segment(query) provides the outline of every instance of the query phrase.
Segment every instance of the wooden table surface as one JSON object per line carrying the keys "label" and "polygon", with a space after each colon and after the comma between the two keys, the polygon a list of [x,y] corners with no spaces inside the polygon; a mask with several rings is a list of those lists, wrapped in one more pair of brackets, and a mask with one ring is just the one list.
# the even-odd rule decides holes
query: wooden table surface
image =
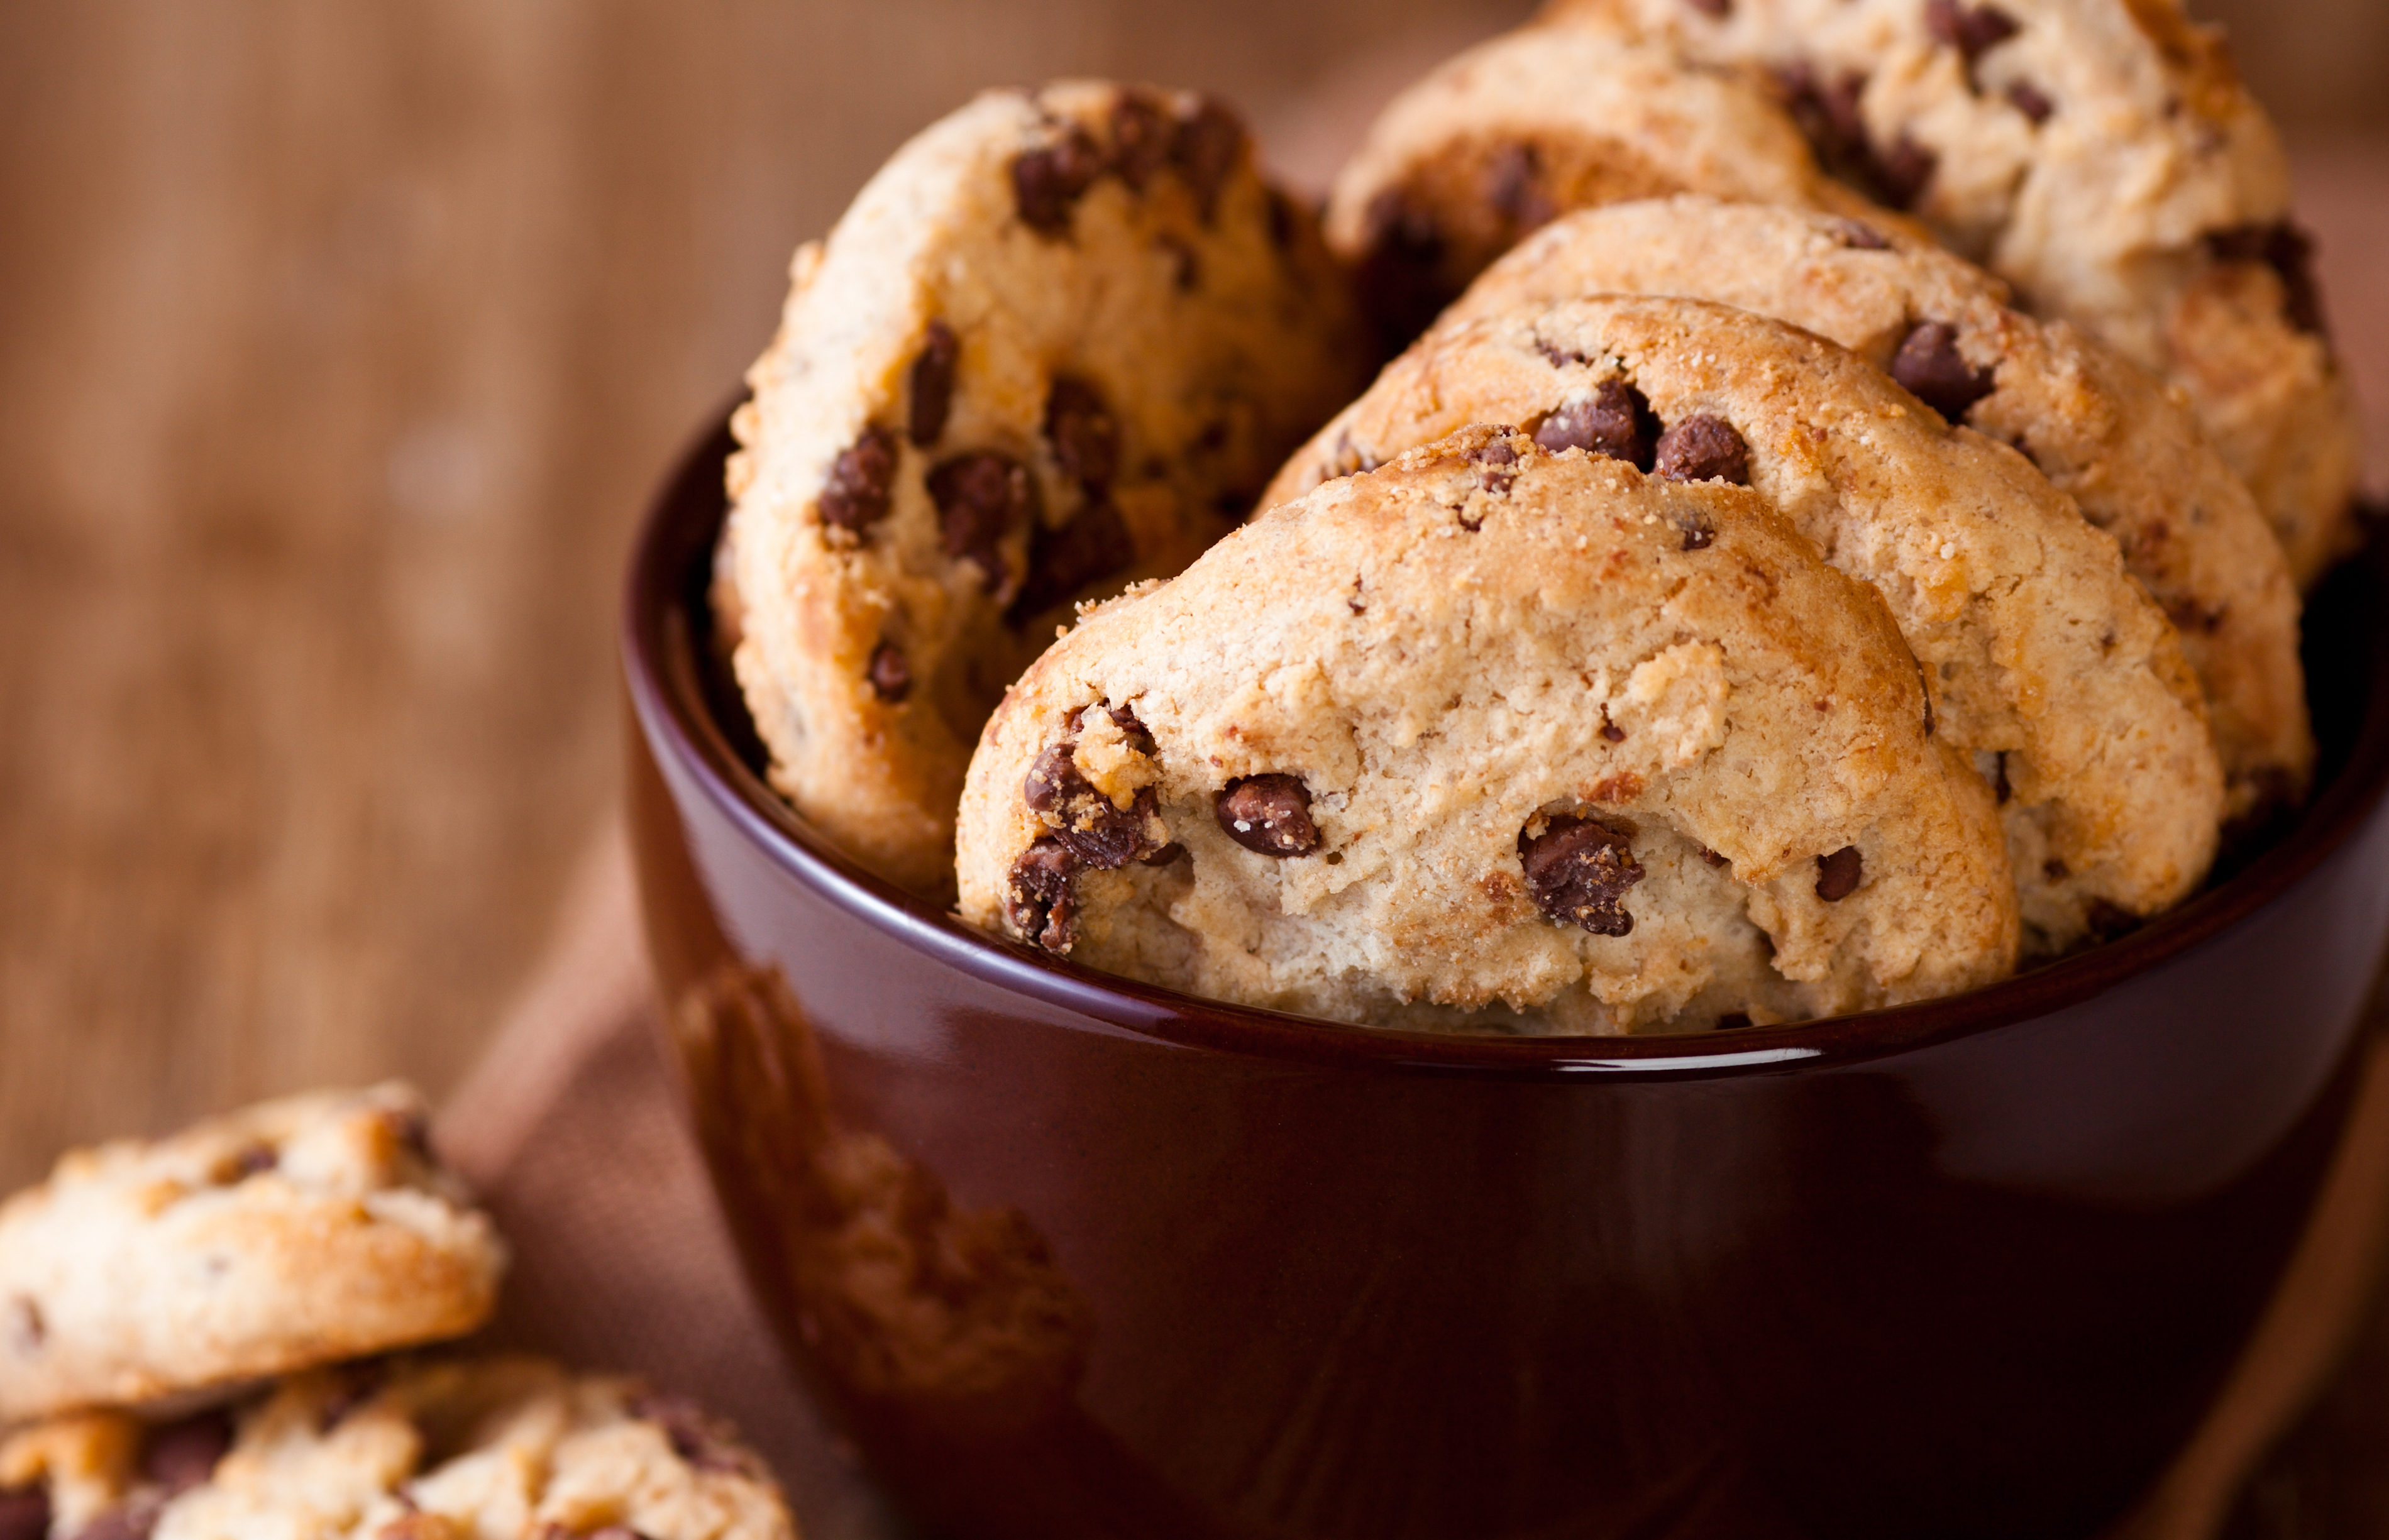
{"label": "wooden table surface", "polygon": [[[792,247],[821,229],[898,142],[980,86],[1086,71],[1207,86],[1246,107],[1278,164],[1318,184],[1377,98],[1443,52],[1525,15],[1524,0],[880,1],[830,6],[749,0],[429,0],[404,6],[326,6],[300,0],[125,0],[106,6],[0,6],[0,1192],[33,1177],[58,1148],[287,1088],[402,1073],[439,1093],[461,1074],[547,929],[555,899],[615,795],[619,745],[610,627],[619,569],[639,503],[674,451],[769,336]],[[2389,473],[2389,125],[2376,83],[2389,61],[2389,7],[2375,0],[2235,0],[2249,73],[2286,105],[2334,313],[2373,414],[2376,483]],[[2313,1427],[2256,1496],[2248,1534],[2304,1534],[2351,1448],[2389,1450],[2362,1406]],[[2389,1376],[2389,1332],[2375,1332],[2370,1368]]]}

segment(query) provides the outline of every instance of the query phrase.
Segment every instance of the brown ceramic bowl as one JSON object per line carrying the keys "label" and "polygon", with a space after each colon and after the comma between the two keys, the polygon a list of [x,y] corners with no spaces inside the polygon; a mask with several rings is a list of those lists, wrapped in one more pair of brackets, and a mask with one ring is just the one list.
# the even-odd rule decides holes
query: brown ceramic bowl
{"label": "brown ceramic bowl", "polygon": [[727,440],[718,433],[686,457],[655,509],[630,578],[626,648],[635,837],[652,947],[692,1115],[755,1287],[793,1360],[896,1496],[932,1531],[959,1536],[1310,1537],[2091,1535],[2127,1504],[2194,1425],[2280,1273],[2346,1114],[2360,1012],[2389,922],[2389,598],[2370,564],[2340,572],[2310,608],[2308,653],[2326,777],[2302,819],[2259,856],[2177,911],[2086,955],[1963,997],[1847,1018],[1670,1039],[1490,1039],[1371,1032],[1196,999],[1102,975],[990,938],[868,876],[815,835],[765,788],[743,715],[710,661],[703,593]]}

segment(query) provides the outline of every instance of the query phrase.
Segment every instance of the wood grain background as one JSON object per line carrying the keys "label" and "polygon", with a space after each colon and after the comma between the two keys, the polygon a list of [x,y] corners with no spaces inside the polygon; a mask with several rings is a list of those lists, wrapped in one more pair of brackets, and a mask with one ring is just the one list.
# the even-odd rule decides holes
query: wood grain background
{"label": "wood grain background", "polygon": [[[1085,71],[1205,85],[1245,106],[1277,162],[1315,184],[1381,95],[1436,57],[1524,15],[1525,0],[1049,0],[768,4],[759,0],[423,0],[399,6],[264,0],[17,3],[0,6],[0,1192],[34,1176],[57,1149],[286,1088],[403,1073],[437,1093],[455,1080],[543,934],[570,867],[614,797],[618,745],[610,628],[619,566],[638,505],[672,452],[768,337],[791,248],[823,227],[900,140],[979,87]],[[2383,0],[2236,0],[2225,6],[2250,74],[2290,121],[2346,345],[2375,410],[2389,400],[2389,16]],[[2324,1500],[2283,1475],[2290,1505]]]}

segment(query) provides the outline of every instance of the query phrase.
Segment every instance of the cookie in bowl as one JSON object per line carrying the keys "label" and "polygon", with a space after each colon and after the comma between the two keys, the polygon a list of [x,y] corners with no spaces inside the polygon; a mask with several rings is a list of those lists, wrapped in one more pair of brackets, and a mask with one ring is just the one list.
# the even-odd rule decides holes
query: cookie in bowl
{"label": "cookie in bowl", "polygon": [[2283,545],[2294,578],[2307,587],[2356,541],[2349,510],[2360,465],[2358,421],[2346,377],[2329,340],[2305,234],[2292,222],[2288,169],[2273,123],[2240,80],[2217,30],[2190,22],[2178,0],[1751,0],[1707,6],[1680,0],[1555,0],[1550,24],[1671,46],[1689,64],[1764,70],[1829,169],[1881,201],[1910,212],[1950,246],[2010,279],[2036,313],[2072,320],[2183,390],[2226,461],[2246,480]]}
{"label": "cookie in bowl", "polygon": [[2040,322],[2012,307],[2005,285],[1984,270],[1898,227],[1795,209],[1685,197],[1583,210],[1540,229],[1490,267],[1448,313],[1455,321],[1603,292],[1688,296],[1770,315],[1843,345],[1884,370],[1940,415],[2015,447],[2122,549],[2127,567],[2171,618],[2201,682],[2227,783],[2227,816],[2237,829],[2258,831],[2298,803],[2311,776],[2315,753],[2299,657],[2299,596],[2280,547],[2254,500],[2177,401],[2137,367],[2065,322]]}
{"label": "cookie in bowl", "polygon": [[393,1083],[361,1092],[319,1092],[262,1104],[154,1142],[121,1141],[64,1155],[47,1180],[0,1203],[0,1424],[89,1406],[137,1404],[329,1361],[462,1335],[479,1327],[491,1313],[507,1254],[490,1221],[429,1147],[427,1109],[413,1089]]}
{"label": "cookie in bowl", "polygon": [[824,242],[800,250],[778,337],[749,375],[754,399],[737,414],[722,597],[735,618],[735,669],[770,757],[773,785],[863,864],[914,892],[950,889],[952,815],[971,746],[989,709],[1079,600],[1178,569],[1242,517],[1279,459],[1360,388],[1369,363],[1346,281],[1322,244],[1311,215],[1261,178],[1234,116],[1201,95],[1079,82],[984,95],[910,142],[875,176]]}
{"label": "cookie in bowl", "polygon": [[1836,567],[1880,591],[1924,676],[1940,741],[1971,754],[2000,802],[2031,953],[2050,954],[2168,908],[2197,887],[2217,852],[2225,792],[2200,690],[2172,625],[2125,569],[2118,547],[2016,451],[1947,420],[1858,356],[1819,337],[1750,312],[1693,299],[1612,297],[1504,312],[1431,330],[1289,464],[1271,490],[1273,501],[1479,421],[1516,423],[1550,449],[1578,446],[1669,476],[1747,484],[1781,511]]}
{"label": "cookie in bowl", "polygon": [[1830,569],[1760,495],[1725,484],[1669,480],[1576,447],[1554,452],[1510,428],[1475,427],[1270,512],[1171,581],[1097,608],[1034,666],[989,723],[964,800],[958,840],[962,913],[973,923],[1092,966],[1220,999],[1380,1025],[1605,1034],[1795,1020],[1946,993],[2001,977],[2015,959],[2019,923],[1995,804],[1967,759],[1934,735],[1914,661],[1873,592]]}

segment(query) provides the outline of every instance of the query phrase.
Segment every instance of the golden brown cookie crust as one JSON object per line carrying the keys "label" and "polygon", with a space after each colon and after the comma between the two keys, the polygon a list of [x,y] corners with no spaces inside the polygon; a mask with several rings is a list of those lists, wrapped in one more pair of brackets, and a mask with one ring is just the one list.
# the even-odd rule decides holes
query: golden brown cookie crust
{"label": "golden brown cookie crust", "polygon": [[2013,450],[1944,421],[1855,354],[1782,323],[1702,300],[1612,297],[1459,322],[1429,333],[1289,464],[1271,490],[1277,499],[1481,420],[1540,430],[1560,411],[1590,408],[1605,387],[1637,391],[1654,432],[1701,417],[1727,424],[1742,446],[1748,482],[1786,515],[1836,567],[1876,587],[1925,670],[1941,736],[1978,756],[1987,778],[2004,787],[2004,813],[2031,950],[2055,951],[2177,903],[2201,882],[2216,852],[2223,805],[2222,776],[2198,686],[2171,624],[2124,569],[2118,548]]}
{"label": "golden brown cookie crust", "polygon": [[1476,427],[1270,511],[1169,582],[1097,609],[1037,663],[990,721],[963,801],[958,861],[965,917],[1093,966],[1219,998],[1384,1026],[1608,1033],[1797,1019],[1968,988],[2007,972],[2019,924],[1995,806],[1966,759],[1930,735],[1915,662],[1872,592],[1833,572],[1754,493],[1722,485],[1667,482],[1578,449],[1551,454],[1513,430]]}

